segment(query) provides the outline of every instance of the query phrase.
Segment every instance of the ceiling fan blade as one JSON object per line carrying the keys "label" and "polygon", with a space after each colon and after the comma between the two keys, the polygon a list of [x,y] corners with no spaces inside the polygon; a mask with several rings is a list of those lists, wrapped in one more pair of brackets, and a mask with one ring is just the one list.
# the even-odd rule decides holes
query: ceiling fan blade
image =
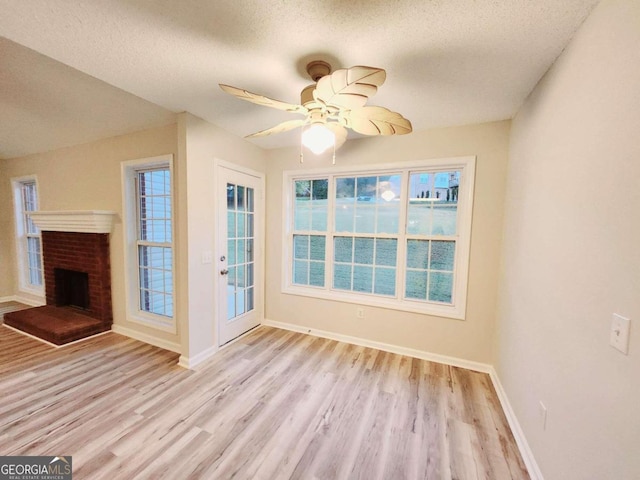
{"label": "ceiling fan blade", "polygon": [[336,150],[342,146],[346,142],[348,133],[345,127],[336,122],[328,122],[324,125],[335,134],[335,148]]}
{"label": "ceiling fan blade", "polygon": [[316,87],[313,93],[315,99],[320,100],[326,104],[351,109],[365,106],[368,98],[376,93],[377,87],[382,85],[386,78],[386,73],[384,69],[372,67],[360,66],[356,66],[346,69],[340,69],[318,80]]}
{"label": "ceiling fan blade", "polygon": [[220,88],[227,93],[239,98],[256,104],[290,112],[303,114],[307,114],[308,110],[302,105],[291,104],[277,100],[272,99],[262,95],[252,93],[242,89],[224,84],[219,84]]}
{"label": "ceiling fan blade", "polygon": [[245,138],[252,138],[269,136],[270,135],[285,132],[302,126],[306,123],[306,119],[297,119],[283,122],[271,128],[254,133],[246,136]]}
{"label": "ceiling fan blade", "polygon": [[383,107],[375,106],[366,106],[350,110],[346,110],[339,113],[340,119],[344,122],[347,127],[352,129],[357,132],[366,135],[400,135],[412,132],[412,126],[410,121],[397,112],[393,112]]}

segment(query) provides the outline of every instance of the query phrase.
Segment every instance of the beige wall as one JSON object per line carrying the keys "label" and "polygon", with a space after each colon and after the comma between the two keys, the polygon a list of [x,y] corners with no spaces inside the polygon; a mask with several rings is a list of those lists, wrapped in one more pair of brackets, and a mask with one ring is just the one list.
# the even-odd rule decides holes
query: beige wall
{"label": "beige wall", "polygon": [[[640,317],[640,141],[640,3],[636,0],[604,0],[595,9],[562,55],[531,95],[513,122],[505,222],[504,259],[497,344],[496,366],[505,389],[545,479],[605,479],[628,480],[640,478],[640,335],[637,328]],[[611,316],[615,312],[632,319],[630,353],[627,357],[608,345]],[[546,431],[542,428],[539,412],[539,400],[548,408]]]}
{"label": "beige wall", "polygon": [[[110,238],[112,282],[113,314],[115,324],[158,337],[167,341],[179,343],[179,336],[158,331],[127,321],[125,315],[125,301],[122,214],[121,161],[177,153],[177,125],[170,126],[152,129],[40,154],[0,161],[0,178],[1,192],[0,221],[3,227],[1,250],[2,254],[0,267],[3,271],[0,296],[18,294],[17,277],[12,273],[16,270],[15,247],[15,224],[11,199],[10,178],[18,176],[36,174],[38,179],[40,210],[106,210],[118,212],[118,219]],[[12,272],[5,277],[5,271]]]}
{"label": "beige wall", "polygon": [[179,231],[180,238],[186,239],[178,253],[178,277],[180,284],[178,306],[184,334],[182,340],[182,355],[191,361],[197,356],[216,348],[218,343],[215,319],[216,310],[215,299],[215,281],[217,274],[217,264],[202,264],[202,254],[206,251],[214,251],[217,238],[214,220],[215,194],[220,193],[226,197],[226,192],[216,192],[214,161],[218,159],[261,172],[265,171],[265,152],[258,147],[221,129],[189,113],[181,113],[178,118],[179,162],[176,175],[178,183],[178,213],[180,218]]}
{"label": "beige wall", "polygon": [[330,154],[319,158],[308,154],[303,165],[299,164],[299,147],[268,151],[267,198],[266,315],[268,319],[394,345],[483,363],[491,361],[492,336],[495,314],[502,225],[502,218],[510,122],[506,121],[481,125],[416,132],[404,137],[369,138],[347,142],[337,153],[337,164],[342,165],[363,165],[471,155],[477,155],[476,175],[468,291],[467,318],[463,321],[366,306],[364,319],[356,319],[356,305],[285,294],[281,294],[282,212],[282,172],[287,170],[323,167],[331,168]]}

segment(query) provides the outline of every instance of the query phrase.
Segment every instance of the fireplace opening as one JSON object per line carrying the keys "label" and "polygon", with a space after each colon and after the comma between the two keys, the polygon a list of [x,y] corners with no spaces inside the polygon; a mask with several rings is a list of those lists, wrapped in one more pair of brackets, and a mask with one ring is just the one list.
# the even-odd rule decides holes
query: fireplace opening
{"label": "fireplace opening", "polygon": [[57,306],[71,306],[85,310],[89,310],[89,286],[88,275],[86,272],[82,272],[58,268],[54,268],[55,281],[56,303]]}

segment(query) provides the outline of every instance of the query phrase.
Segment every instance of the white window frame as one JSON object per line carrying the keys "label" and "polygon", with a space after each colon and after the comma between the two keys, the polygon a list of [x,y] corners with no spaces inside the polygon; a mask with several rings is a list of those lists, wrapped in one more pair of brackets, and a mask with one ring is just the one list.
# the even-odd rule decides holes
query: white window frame
{"label": "white window frame", "polygon": [[[320,169],[284,171],[283,176],[283,193],[282,282],[281,289],[282,293],[338,301],[464,320],[466,313],[470,246],[476,156],[466,156],[440,159],[350,167],[337,167]],[[447,172],[455,169],[462,171],[458,194],[456,248],[454,262],[454,279],[452,304],[431,303],[417,300],[403,299],[403,295],[406,258],[406,247],[401,240],[398,244],[397,285],[395,298],[379,295],[332,289],[333,257],[333,244],[331,236],[334,213],[329,207],[327,223],[328,227],[325,257],[325,287],[293,284],[293,228],[294,182],[298,180],[311,180],[325,178],[329,176],[378,176],[402,171],[403,198],[407,198],[408,176],[410,172]],[[330,179],[328,189],[329,198],[334,194],[334,182]],[[386,234],[356,234],[352,236],[386,237]],[[403,204],[400,209],[400,215],[406,217],[407,205]],[[401,238],[412,237],[414,235],[401,235]]]}
{"label": "white window frame", "polygon": [[[124,261],[127,320],[172,333],[176,333],[176,294],[175,281],[176,277],[175,242],[176,225],[175,218],[175,205],[173,155],[160,156],[126,161],[121,163],[121,172],[123,199],[123,217]],[[140,287],[138,251],[139,238],[138,223],[138,196],[136,183],[137,173],[146,170],[169,167],[170,177],[172,242],[163,245],[172,248],[172,278],[173,316],[169,317],[145,311],[140,308]]]}
{"label": "white window frame", "polygon": [[[16,240],[17,264],[18,271],[19,291],[28,294],[44,297],[45,290],[44,281],[44,267],[42,255],[42,240],[40,230],[37,235],[28,234],[26,224],[26,212],[22,192],[23,186],[28,183],[35,183],[36,195],[36,202],[35,211],[39,210],[39,189],[38,180],[36,175],[29,175],[12,178],[11,181],[13,192]],[[41,272],[40,285],[33,285],[30,281],[30,266],[28,256],[28,247],[27,243],[29,237],[36,237],[40,239],[40,258]]]}

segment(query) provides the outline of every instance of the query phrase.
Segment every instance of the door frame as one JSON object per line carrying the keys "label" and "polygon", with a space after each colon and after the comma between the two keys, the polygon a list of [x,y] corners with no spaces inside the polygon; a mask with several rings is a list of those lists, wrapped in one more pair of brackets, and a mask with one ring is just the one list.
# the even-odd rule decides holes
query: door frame
{"label": "door frame", "polygon": [[227,222],[226,215],[222,219],[221,212],[222,208],[221,199],[226,196],[226,189],[222,192],[220,179],[224,169],[256,178],[260,186],[261,193],[254,198],[255,220],[255,230],[257,239],[254,243],[257,260],[254,264],[257,270],[254,274],[255,284],[259,284],[260,288],[254,288],[255,300],[255,310],[258,317],[259,324],[263,324],[265,317],[265,256],[266,210],[265,205],[266,189],[265,173],[232,163],[215,157],[214,162],[214,212],[215,232],[213,249],[214,255],[212,265],[214,276],[214,320],[216,336],[216,344],[219,349],[236,341],[233,339],[221,346],[221,331],[223,320],[220,316],[220,302],[223,301],[220,297],[221,284],[224,280],[226,286],[226,277],[220,275],[220,258],[223,254],[228,257],[226,239],[220,235],[220,222]]}

